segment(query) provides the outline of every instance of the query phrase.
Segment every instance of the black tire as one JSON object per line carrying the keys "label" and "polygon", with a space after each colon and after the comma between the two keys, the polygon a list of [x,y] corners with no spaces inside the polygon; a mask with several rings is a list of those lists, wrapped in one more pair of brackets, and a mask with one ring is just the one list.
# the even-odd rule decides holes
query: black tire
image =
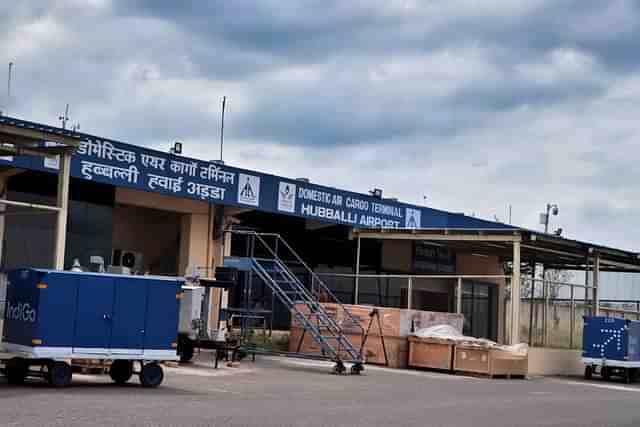
{"label": "black tire", "polygon": [[19,358],[14,358],[7,361],[6,366],[6,374],[8,383],[14,385],[20,385],[24,383],[28,373],[28,366],[23,359]]}
{"label": "black tire", "polygon": [[66,387],[70,385],[72,380],[72,367],[68,363],[64,362],[54,362],[49,365],[48,380],[49,384],[55,387]]}
{"label": "black tire", "polygon": [[584,377],[586,380],[590,380],[592,379],[593,371],[593,366],[589,365],[588,364],[585,368]]}
{"label": "black tire", "polygon": [[162,383],[164,376],[163,369],[159,364],[155,363],[150,363],[143,365],[139,375],[140,381],[143,387],[152,388],[158,387]]}
{"label": "black tire", "polygon": [[632,383],[636,382],[638,377],[638,369],[636,368],[630,368],[628,369],[629,373],[629,381]]}
{"label": "black tire", "polygon": [[611,379],[611,368],[604,366],[601,369],[601,377],[606,381],[610,381]]}
{"label": "black tire", "polygon": [[360,375],[363,370],[364,370],[364,366],[360,363],[356,363],[351,367],[350,371],[352,375]]}
{"label": "black tire", "polygon": [[345,373],[346,372],[346,368],[342,362],[341,361],[337,361],[333,368],[333,373],[337,375],[341,375]]}
{"label": "black tire", "polygon": [[180,340],[178,352],[180,357],[180,363],[190,363],[194,356],[194,344],[189,338],[184,338]]}
{"label": "black tire", "polygon": [[110,377],[115,383],[120,384],[124,384],[129,381],[133,374],[133,362],[126,360],[114,360],[111,365],[109,372]]}

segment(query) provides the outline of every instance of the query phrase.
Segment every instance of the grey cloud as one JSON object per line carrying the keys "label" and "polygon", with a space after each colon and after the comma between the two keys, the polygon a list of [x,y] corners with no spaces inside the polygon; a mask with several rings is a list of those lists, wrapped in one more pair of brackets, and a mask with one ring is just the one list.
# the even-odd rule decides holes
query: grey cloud
{"label": "grey cloud", "polygon": [[[516,222],[533,227],[539,206],[552,199],[563,201],[563,225],[573,237],[592,237],[631,247],[638,239],[624,229],[638,220],[637,153],[630,149],[639,135],[633,124],[639,113],[635,95],[640,14],[637,1],[544,0],[489,2],[371,0],[365,3],[337,1],[229,1],[221,2],[137,1],[89,2],[62,0],[5,2],[0,7],[0,78],[9,59],[17,63],[11,112],[28,119],[53,123],[67,101],[82,130],[133,143],[162,147],[179,138],[187,149],[213,158],[217,152],[220,98],[228,95],[227,133],[231,161],[289,175],[311,175],[315,181],[365,191],[374,184],[383,186],[386,193],[420,203],[425,193],[433,207],[479,213],[487,219],[513,203]],[[609,216],[608,234],[593,230]],[[593,200],[605,200],[602,209]]]}

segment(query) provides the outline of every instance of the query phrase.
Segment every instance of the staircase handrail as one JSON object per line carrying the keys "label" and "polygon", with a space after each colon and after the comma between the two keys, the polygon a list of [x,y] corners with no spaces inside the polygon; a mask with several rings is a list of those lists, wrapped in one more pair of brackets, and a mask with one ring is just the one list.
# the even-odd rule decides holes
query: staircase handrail
{"label": "staircase handrail", "polygon": [[333,301],[333,303],[338,304],[340,307],[347,315],[351,321],[353,326],[356,326],[360,334],[364,335],[365,331],[363,327],[343,304],[319,277],[304,261],[286,241],[277,233],[262,233],[251,230],[233,230],[230,232],[237,234],[250,235],[258,237],[263,246],[268,250],[275,259],[280,260],[280,258],[265,241],[262,237],[274,237],[280,242],[282,242],[289,251],[306,270],[312,276],[311,292],[314,293],[313,289],[314,281],[318,283],[326,293]]}

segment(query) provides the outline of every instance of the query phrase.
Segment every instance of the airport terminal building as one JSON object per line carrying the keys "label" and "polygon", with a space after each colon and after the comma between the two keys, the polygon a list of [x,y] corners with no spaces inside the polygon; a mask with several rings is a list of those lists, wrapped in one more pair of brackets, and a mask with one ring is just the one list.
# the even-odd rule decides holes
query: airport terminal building
{"label": "airport terminal building", "polygon": [[[209,276],[225,257],[243,249],[227,231],[233,228],[280,234],[344,302],[435,311],[458,311],[464,313],[466,333],[501,341],[506,335],[504,326],[507,316],[501,303],[508,282],[519,287],[520,263],[535,261],[558,267],[595,268],[595,256],[602,271],[640,271],[640,263],[636,254],[545,235],[496,222],[326,186],[301,178],[284,177],[154,150],[88,134],[83,134],[7,117],[0,117],[0,126],[73,136],[80,142],[71,159],[68,215],[64,255],[64,269],[71,269],[76,259],[86,269],[93,257],[101,257],[107,266],[124,266],[137,274],[182,275],[195,270]],[[2,268],[6,270],[22,266],[51,268],[56,219],[50,212],[27,213],[16,204],[5,207],[2,224]],[[26,204],[54,204],[61,158],[23,156],[18,153],[0,158],[0,182],[2,198]],[[288,313],[272,303],[274,327],[286,328],[289,323]],[[234,306],[234,290],[220,298],[214,296],[212,317],[219,316],[219,305]]]}

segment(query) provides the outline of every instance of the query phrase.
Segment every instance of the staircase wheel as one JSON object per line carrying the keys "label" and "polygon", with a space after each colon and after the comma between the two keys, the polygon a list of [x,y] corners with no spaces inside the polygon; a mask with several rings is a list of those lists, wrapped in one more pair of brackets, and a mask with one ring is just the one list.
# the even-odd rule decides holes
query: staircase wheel
{"label": "staircase wheel", "polygon": [[341,375],[345,373],[346,372],[346,368],[342,362],[343,361],[337,361],[333,368],[333,373],[339,375]]}
{"label": "staircase wheel", "polygon": [[361,373],[364,369],[363,365],[360,363],[356,363],[351,367],[350,371],[352,375],[360,375]]}

